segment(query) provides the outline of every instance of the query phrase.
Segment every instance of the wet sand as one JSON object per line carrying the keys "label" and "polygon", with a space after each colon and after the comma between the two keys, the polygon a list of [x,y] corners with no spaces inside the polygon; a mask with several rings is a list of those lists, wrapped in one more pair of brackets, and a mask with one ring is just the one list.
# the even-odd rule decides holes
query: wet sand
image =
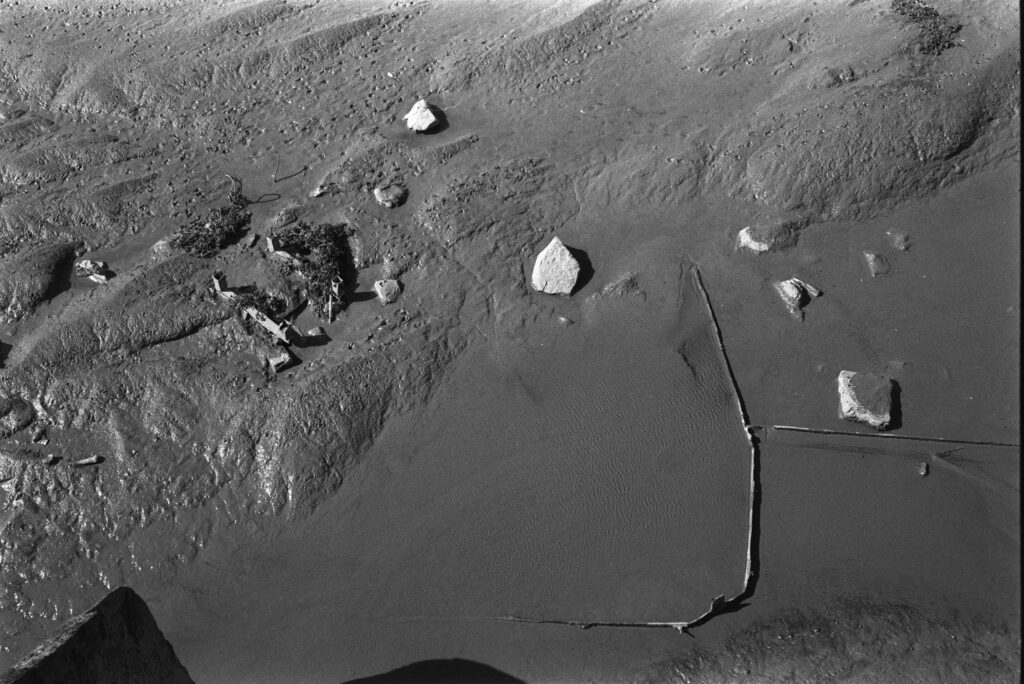
{"label": "wet sand", "polygon": [[[241,622],[229,605],[245,605],[254,626],[275,623],[279,629],[250,634],[259,646],[255,672],[303,680],[369,674],[386,665],[375,649],[395,626],[406,630],[420,624],[480,625],[511,616],[531,620],[634,623],[694,621],[706,612],[715,596],[736,597],[746,588],[750,504],[750,448],[728,374],[720,362],[716,333],[694,273],[679,264],[667,287],[650,290],[646,299],[592,299],[585,320],[567,326],[554,319],[516,337],[470,350],[425,411],[393,418],[372,449],[370,462],[348,479],[336,501],[320,510],[295,542],[275,542],[275,552],[221,604],[227,611],[203,631],[188,627],[178,650],[196,677],[220,681],[245,679],[239,660],[222,656],[234,648],[211,646],[238,638],[227,626]],[[241,599],[263,595],[258,586],[277,586],[273,603]],[[205,644],[199,654],[192,649],[197,636]],[[164,627],[177,639],[177,625]],[[203,655],[221,653],[214,663]],[[306,627],[315,622],[317,638]]]}

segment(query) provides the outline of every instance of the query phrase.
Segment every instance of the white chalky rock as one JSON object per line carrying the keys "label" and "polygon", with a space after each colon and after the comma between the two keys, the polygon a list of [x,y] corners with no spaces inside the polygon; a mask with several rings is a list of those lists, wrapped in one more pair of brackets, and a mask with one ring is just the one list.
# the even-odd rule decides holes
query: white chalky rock
{"label": "white chalky rock", "polygon": [[438,123],[438,119],[435,115],[430,105],[423,98],[415,103],[410,111],[403,117],[406,121],[408,128],[416,132],[427,132],[434,128]]}
{"label": "white chalky rock", "polygon": [[780,221],[757,224],[743,228],[736,236],[736,250],[745,250],[759,254],[777,251],[795,246],[797,239],[797,226],[792,222]]}
{"label": "white chalky rock", "polygon": [[397,300],[401,292],[401,288],[397,280],[391,279],[376,280],[373,287],[380,303],[384,305],[392,303]]}
{"label": "white chalky rock", "polygon": [[374,197],[379,204],[388,208],[394,208],[404,203],[407,196],[407,191],[404,186],[393,184],[375,188],[373,191]]}
{"label": "white chalky rock", "polygon": [[558,237],[554,237],[548,245],[537,257],[532,274],[532,285],[535,290],[550,294],[571,294],[576,284],[580,269],[580,265]]}
{"label": "white chalky rock", "polygon": [[837,382],[840,401],[839,417],[848,421],[864,423],[879,430],[884,430],[889,427],[891,420],[893,393],[893,383],[887,376],[843,370],[839,374]]}
{"label": "white chalky rock", "polygon": [[740,231],[737,237],[737,248],[744,249],[758,253],[762,253],[770,251],[772,245],[768,242],[755,239],[751,232],[751,227],[748,226]]}

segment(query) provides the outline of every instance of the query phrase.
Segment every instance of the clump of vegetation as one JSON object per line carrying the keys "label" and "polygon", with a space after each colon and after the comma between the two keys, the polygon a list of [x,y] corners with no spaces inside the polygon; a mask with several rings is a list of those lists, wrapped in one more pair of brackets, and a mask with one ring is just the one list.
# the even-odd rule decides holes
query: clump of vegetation
{"label": "clump of vegetation", "polygon": [[[331,288],[332,282],[343,279],[347,263],[352,262],[345,225],[317,224],[311,226],[304,222],[300,221],[286,227],[275,235],[282,250],[287,252],[300,259],[301,263],[300,271],[307,281],[309,298],[323,309],[332,293]],[[344,302],[336,300],[336,304],[344,306]]]}
{"label": "clump of vegetation", "polygon": [[240,313],[248,308],[253,308],[270,318],[275,319],[285,313],[287,302],[282,298],[257,288],[247,291],[236,291],[236,296],[229,301]]}
{"label": "clump of vegetation", "polygon": [[170,244],[184,250],[193,255],[206,258],[213,256],[225,247],[241,237],[251,220],[251,213],[244,211],[238,206],[228,206],[210,210],[206,217],[195,219],[185,226],[181,227],[171,239]]}
{"label": "clump of vegetation", "polygon": [[921,0],[891,0],[891,5],[894,12],[920,27],[920,31],[917,43],[922,53],[932,55],[939,55],[945,50],[956,45],[954,40],[961,30],[963,25],[942,14]]}

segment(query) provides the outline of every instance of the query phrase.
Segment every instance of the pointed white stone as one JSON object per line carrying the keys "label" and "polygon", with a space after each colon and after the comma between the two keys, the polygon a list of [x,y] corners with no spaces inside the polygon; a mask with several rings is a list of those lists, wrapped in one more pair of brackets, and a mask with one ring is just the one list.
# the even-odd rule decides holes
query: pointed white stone
{"label": "pointed white stone", "polygon": [[438,120],[430,106],[425,99],[421,99],[415,103],[410,111],[403,117],[409,129],[418,132],[426,132],[437,126]]}
{"label": "pointed white stone", "polygon": [[558,237],[554,237],[548,245],[537,257],[532,274],[532,285],[535,290],[551,294],[571,294],[576,284],[580,270],[580,265]]}

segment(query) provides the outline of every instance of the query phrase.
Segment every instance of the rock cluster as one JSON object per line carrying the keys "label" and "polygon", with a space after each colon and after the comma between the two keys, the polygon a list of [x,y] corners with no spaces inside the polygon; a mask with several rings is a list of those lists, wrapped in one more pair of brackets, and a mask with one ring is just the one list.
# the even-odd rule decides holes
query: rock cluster
{"label": "rock cluster", "polygon": [[533,269],[531,282],[534,289],[543,293],[567,295],[571,294],[576,285],[580,270],[580,265],[568,249],[558,237],[554,237],[545,249],[541,251],[536,260]]}
{"label": "rock cluster", "polygon": [[97,260],[83,259],[74,264],[74,274],[78,277],[86,277],[94,282],[101,283],[106,282],[113,274],[109,271],[107,263],[102,261]]}

